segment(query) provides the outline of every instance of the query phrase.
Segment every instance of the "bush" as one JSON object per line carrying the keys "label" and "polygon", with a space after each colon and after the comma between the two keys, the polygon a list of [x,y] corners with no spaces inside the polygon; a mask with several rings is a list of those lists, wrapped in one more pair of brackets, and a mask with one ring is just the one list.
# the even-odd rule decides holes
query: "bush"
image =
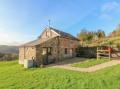
{"label": "bush", "polygon": [[9,61],[18,59],[18,54],[6,54],[0,53],[0,61]]}

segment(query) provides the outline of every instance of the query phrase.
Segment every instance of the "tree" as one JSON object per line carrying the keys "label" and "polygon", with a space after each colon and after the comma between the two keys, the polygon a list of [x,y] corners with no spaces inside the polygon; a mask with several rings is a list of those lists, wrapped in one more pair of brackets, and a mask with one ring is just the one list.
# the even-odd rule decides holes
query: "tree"
{"label": "tree", "polygon": [[79,32],[77,36],[81,43],[81,45],[88,44],[90,44],[97,40],[98,40],[105,37],[105,32],[100,29],[96,31],[98,32],[91,31],[85,30],[87,29],[82,29],[80,32],[80,34]]}
{"label": "tree", "polygon": [[87,39],[87,35],[88,31],[86,29],[82,29],[80,33],[79,32],[77,36],[79,40],[83,42],[84,41]]}
{"label": "tree", "polygon": [[109,37],[113,37],[120,36],[120,23],[116,28],[109,36]]}
{"label": "tree", "polygon": [[98,38],[98,39],[103,38],[106,36],[104,31],[101,30],[101,29],[98,29],[97,33],[96,31],[96,34]]}

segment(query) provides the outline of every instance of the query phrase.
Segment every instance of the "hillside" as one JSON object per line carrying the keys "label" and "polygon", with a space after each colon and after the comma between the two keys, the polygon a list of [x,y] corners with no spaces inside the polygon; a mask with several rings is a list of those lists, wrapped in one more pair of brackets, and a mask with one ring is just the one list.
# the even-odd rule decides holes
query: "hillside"
{"label": "hillside", "polygon": [[120,43],[120,36],[116,37],[112,37],[108,38],[108,37],[98,40],[90,44],[91,46],[95,46],[106,45],[106,46],[109,45],[118,46]]}
{"label": "hillside", "polygon": [[16,54],[17,53],[18,55],[18,48],[20,47],[16,46],[12,46],[4,45],[0,45],[0,53],[15,53]]}

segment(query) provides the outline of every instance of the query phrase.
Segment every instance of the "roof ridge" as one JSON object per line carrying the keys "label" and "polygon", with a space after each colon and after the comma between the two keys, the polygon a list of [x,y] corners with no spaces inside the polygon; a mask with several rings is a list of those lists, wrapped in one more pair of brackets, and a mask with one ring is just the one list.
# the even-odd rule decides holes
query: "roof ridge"
{"label": "roof ridge", "polygon": [[70,38],[78,40],[77,38],[69,33],[62,31],[52,27],[49,28],[53,30],[62,36],[65,37],[70,37]]}

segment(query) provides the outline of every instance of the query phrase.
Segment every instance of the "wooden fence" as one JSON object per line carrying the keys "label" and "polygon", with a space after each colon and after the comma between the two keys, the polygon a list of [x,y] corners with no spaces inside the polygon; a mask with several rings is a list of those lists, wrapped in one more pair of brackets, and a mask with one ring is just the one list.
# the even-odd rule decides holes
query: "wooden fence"
{"label": "wooden fence", "polygon": [[97,47],[97,60],[98,60],[102,57],[111,59],[111,50],[108,46],[108,49],[104,49],[100,47]]}
{"label": "wooden fence", "polygon": [[[103,57],[103,58],[114,59],[120,59],[120,47],[119,49],[116,47],[102,46],[98,46],[100,47],[79,47],[77,50],[77,57],[91,58],[94,58],[99,59]],[[111,51],[110,49],[111,47]]]}

